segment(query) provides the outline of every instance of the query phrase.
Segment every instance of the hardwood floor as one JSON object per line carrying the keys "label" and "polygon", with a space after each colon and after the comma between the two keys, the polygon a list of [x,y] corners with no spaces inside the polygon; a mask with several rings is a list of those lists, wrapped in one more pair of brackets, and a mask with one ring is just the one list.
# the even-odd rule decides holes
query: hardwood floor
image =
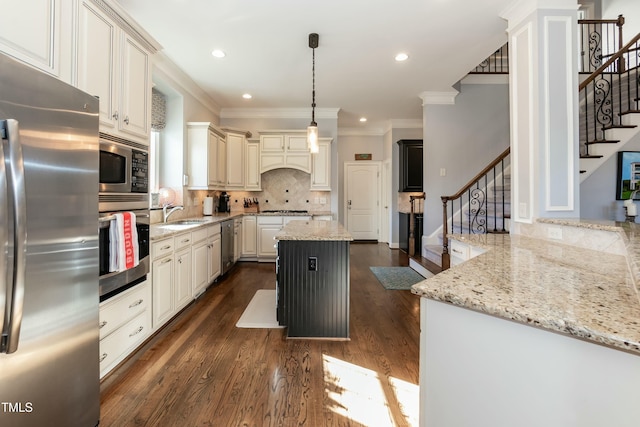
{"label": "hardwood floor", "polygon": [[369,270],[369,266],[409,265],[406,254],[398,250],[390,250],[386,244],[355,244],[351,245],[350,341],[306,340],[286,340],[284,329],[239,329],[234,325],[258,289],[275,289],[274,263],[239,263],[230,273],[187,308],[125,364],[104,380],[101,386],[101,426],[296,426],[394,426],[417,425],[419,350],[419,298],[408,291],[385,290]]}

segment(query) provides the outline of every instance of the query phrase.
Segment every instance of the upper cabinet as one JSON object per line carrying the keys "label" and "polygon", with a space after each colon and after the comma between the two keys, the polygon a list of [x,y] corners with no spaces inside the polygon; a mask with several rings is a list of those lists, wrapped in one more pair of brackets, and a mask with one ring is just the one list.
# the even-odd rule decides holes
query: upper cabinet
{"label": "upper cabinet", "polygon": [[71,84],[70,70],[72,61],[73,5],[71,0],[30,0],[28,1],[10,1],[1,2],[2,10],[2,21],[0,25],[0,51]]}
{"label": "upper cabinet", "polygon": [[260,140],[257,139],[245,140],[245,190],[250,191],[261,191],[260,154]]}
{"label": "upper cabinet", "polygon": [[246,139],[244,134],[233,132],[227,132],[226,140],[227,160],[226,171],[227,169],[226,184],[226,189],[233,190],[243,190],[245,185],[245,159]]}
{"label": "upper cabinet", "polygon": [[56,55],[58,45],[60,26],[60,0],[35,0],[7,3],[2,9],[2,23],[0,27],[0,50],[22,61],[53,75],[58,76],[58,59]]}
{"label": "upper cabinet", "polygon": [[318,144],[319,146],[319,152],[315,154],[311,154],[311,182],[310,186],[312,191],[331,191],[331,138],[319,138]]}
{"label": "upper cabinet", "polygon": [[224,189],[226,178],[226,167],[222,166],[226,164],[226,134],[217,128],[211,122],[187,122],[187,138],[188,142],[187,155],[187,161],[188,189]]}
{"label": "upper cabinet", "polygon": [[302,134],[290,134],[279,132],[277,133],[261,133],[260,137],[261,149],[261,164],[260,171],[261,173],[280,168],[291,168],[300,170],[309,173],[311,172],[311,167],[310,154],[307,146],[306,133]]}
{"label": "upper cabinet", "polygon": [[101,131],[127,139],[132,139],[148,145],[150,129],[151,83],[151,68],[149,51],[130,35],[110,16],[89,0],[83,0],[79,9],[78,24],[76,71],[77,87],[99,98],[100,102],[100,119]]}
{"label": "upper cabinet", "polygon": [[399,182],[400,185],[399,192],[419,192],[423,191],[423,140],[412,139],[410,140],[400,140],[397,142],[399,146],[399,169],[400,173]]}

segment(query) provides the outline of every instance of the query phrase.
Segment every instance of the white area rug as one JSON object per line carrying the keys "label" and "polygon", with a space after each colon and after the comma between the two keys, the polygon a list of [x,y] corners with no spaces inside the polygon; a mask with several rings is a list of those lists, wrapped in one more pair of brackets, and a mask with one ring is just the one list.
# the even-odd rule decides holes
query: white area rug
{"label": "white area rug", "polygon": [[242,328],[285,328],[283,326],[278,325],[276,314],[276,290],[271,290],[262,289],[257,291],[238,321],[235,327]]}

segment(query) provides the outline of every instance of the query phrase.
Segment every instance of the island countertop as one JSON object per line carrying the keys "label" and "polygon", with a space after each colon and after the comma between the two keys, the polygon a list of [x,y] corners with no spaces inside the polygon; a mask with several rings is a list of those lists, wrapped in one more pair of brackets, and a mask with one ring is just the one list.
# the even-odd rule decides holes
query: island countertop
{"label": "island countertop", "polygon": [[292,220],[282,230],[275,235],[275,240],[291,240],[314,241],[353,241],[352,235],[337,221],[307,220]]}
{"label": "island countertop", "polygon": [[[624,255],[593,250],[520,235],[500,234],[482,235],[454,235],[449,238],[487,249],[484,253],[461,264],[414,285],[411,292],[421,296],[586,340],[628,351],[640,356],[640,301],[632,273]],[[631,268],[635,271],[633,261],[637,244],[630,237],[629,230],[623,226],[618,228],[627,239]],[[603,224],[583,223],[581,227],[614,230],[621,224]]]}

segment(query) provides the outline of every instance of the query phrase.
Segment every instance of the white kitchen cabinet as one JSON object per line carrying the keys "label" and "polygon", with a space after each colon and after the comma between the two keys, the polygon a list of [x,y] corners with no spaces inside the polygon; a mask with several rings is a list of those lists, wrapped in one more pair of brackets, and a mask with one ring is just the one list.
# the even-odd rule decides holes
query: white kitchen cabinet
{"label": "white kitchen cabinet", "polygon": [[234,262],[238,261],[241,255],[242,231],[242,218],[235,218],[234,221]]}
{"label": "white kitchen cabinet", "polygon": [[208,280],[209,285],[221,274],[222,257],[221,244],[221,226],[219,223],[209,227],[208,237],[210,242],[209,261],[209,267],[208,271],[209,275]]}
{"label": "white kitchen cabinet", "polygon": [[275,246],[276,242],[274,237],[282,228],[284,223],[282,216],[258,216],[257,221],[257,255],[259,261],[273,261],[277,254]]}
{"label": "white kitchen cabinet", "polygon": [[177,312],[189,304],[192,299],[192,283],[191,279],[192,269],[192,256],[191,247],[190,245],[177,250],[175,256],[175,311]]}
{"label": "white kitchen cabinet", "polygon": [[319,152],[311,155],[311,169],[310,190],[315,191],[331,191],[331,138],[320,138],[318,142],[319,148]]}
{"label": "white kitchen cabinet", "polygon": [[80,6],[78,21],[78,40],[76,64],[77,87],[100,99],[100,123],[102,131],[127,139],[132,139],[145,144],[149,144],[151,104],[151,75],[150,54],[143,46],[118,26],[116,22],[93,3],[88,0],[84,0]]}
{"label": "white kitchen cabinet", "polygon": [[476,246],[469,245],[468,243],[453,239],[449,239],[450,257],[450,261],[451,265],[456,265],[460,264],[485,252],[485,250]]}
{"label": "white kitchen cabinet", "polygon": [[192,297],[197,297],[205,290],[208,284],[209,276],[209,257],[210,243],[205,239],[193,244],[192,251]]}
{"label": "white kitchen cabinet", "polygon": [[284,132],[278,133],[260,134],[261,153],[260,158],[260,173],[279,168],[291,168],[310,173],[311,167],[310,153],[307,146],[306,137],[306,132],[294,134]]}
{"label": "white kitchen cabinet", "polygon": [[255,259],[257,256],[257,220],[256,216],[250,215],[252,216],[244,216],[242,219],[242,240],[241,257],[244,259]]}
{"label": "white kitchen cabinet", "polygon": [[187,155],[187,163],[188,189],[224,189],[226,178],[226,137],[224,133],[209,122],[187,122],[187,138],[188,142]]}
{"label": "white kitchen cabinet", "polygon": [[103,377],[122,361],[142,343],[151,334],[151,291],[149,282],[145,281],[107,300],[100,304],[99,318],[100,338],[100,377]]}
{"label": "white kitchen cabinet", "polygon": [[122,61],[120,80],[120,91],[119,95],[120,107],[120,113],[118,119],[118,129],[121,133],[136,137],[148,144],[150,132],[151,110],[151,70],[149,53],[129,35],[123,32],[121,36],[122,52],[120,56]]}
{"label": "white kitchen cabinet", "polygon": [[245,153],[246,139],[244,134],[229,132],[227,132],[226,139],[226,184],[225,188],[228,190],[242,190],[245,186]]}
{"label": "white kitchen cabinet", "polygon": [[260,140],[245,140],[245,172],[244,189],[248,191],[261,191],[260,154]]}
{"label": "white kitchen cabinet", "polygon": [[61,44],[61,32],[63,28],[61,24],[63,6],[72,2],[63,0],[31,0],[27,1],[6,1],[1,3],[2,9],[2,22],[0,26],[0,51],[54,76],[60,77],[60,60],[59,56],[60,50],[64,48]]}
{"label": "white kitchen cabinet", "polygon": [[[152,281],[153,321],[153,328],[157,330],[173,316],[174,312],[174,285],[175,281],[174,272],[174,268],[175,258],[172,250],[172,252],[152,261]],[[173,238],[160,241],[153,244],[173,245]]]}

